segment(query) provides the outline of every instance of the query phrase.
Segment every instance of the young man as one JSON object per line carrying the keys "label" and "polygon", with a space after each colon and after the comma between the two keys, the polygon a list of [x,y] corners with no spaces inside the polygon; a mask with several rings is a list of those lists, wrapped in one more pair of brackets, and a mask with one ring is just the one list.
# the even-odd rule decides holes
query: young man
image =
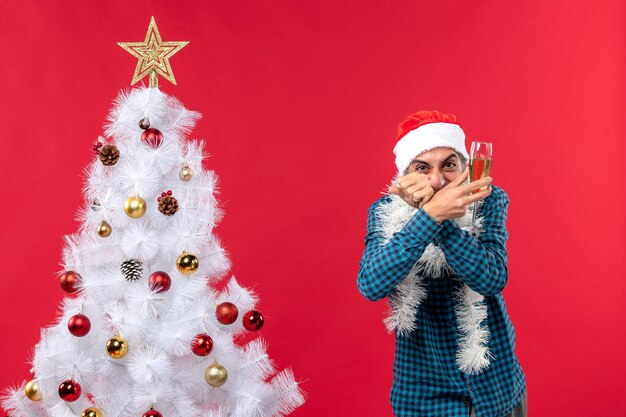
{"label": "young man", "polygon": [[[515,331],[508,315],[502,293],[508,279],[506,242],[508,238],[506,219],[509,200],[503,189],[492,185],[490,176],[467,184],[468,174],[466,167],[469,158],[465,146],[465,136],[455,116],[434,111],[422,111],[409,116],[399,127],[398,141],[394,149],[398,174],[388,194],[375,201],[369,209],[365,249],[360,264],[357,283],[361,293],[371,301],[389,298],[391,313],[384,322],[397,336],[391,403],[395,416],[444,417],[526,417],[526,383],[524,374],[515,354]],[[476,221],[471,221],[474,202],[479,206]]]}

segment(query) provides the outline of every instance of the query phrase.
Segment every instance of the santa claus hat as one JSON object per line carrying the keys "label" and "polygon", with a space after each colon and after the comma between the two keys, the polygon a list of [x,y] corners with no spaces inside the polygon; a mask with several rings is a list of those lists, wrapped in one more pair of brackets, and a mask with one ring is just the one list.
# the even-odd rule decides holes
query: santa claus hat
{"label": "santa claus hat", "polygon": [[433,111],[419,111],[406,117],[404,121],[398,126],[397,142],[393,151],[396,157],[395,162],[399,173],[403,173],[415,157],[434,148],[441,147],[448,147],[453,149],[468,160],[469,156],[465,146],[465,135],[455,115],[442,113],[433,109]]}

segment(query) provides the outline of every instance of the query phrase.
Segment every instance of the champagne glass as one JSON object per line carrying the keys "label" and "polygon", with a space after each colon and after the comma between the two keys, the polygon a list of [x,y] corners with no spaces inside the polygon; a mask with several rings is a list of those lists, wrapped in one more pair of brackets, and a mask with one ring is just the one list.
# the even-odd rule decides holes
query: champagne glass
{"label": "champagne glass", "polygon": [[[470,182],[476,181],[476,180],[490,176],[492,164],[492,143],[486,142],[474,141],[471,143],[469,167],[469,178]],[[474,202],[473,207],[472,224],[474,224],[476,219],[478,202]],[[488,186],[483,186],[478,190],[474,190],[475,193],[487,189]]]}

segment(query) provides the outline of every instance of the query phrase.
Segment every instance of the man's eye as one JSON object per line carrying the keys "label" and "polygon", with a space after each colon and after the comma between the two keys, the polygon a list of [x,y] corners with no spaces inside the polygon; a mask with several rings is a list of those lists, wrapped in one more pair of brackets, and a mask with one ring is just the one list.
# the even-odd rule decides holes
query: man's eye
{"label": "man's eye", "polygon": [[422,165],[416,166],[416,171],[420,171],[421,169],[421,171],[426,170],[426,167]]}
{"label": "man's eye", "polygon": [[455,168],[456,166],[456,164],[452,162],[449,162],[445,164],[445,167],[450,168]]}

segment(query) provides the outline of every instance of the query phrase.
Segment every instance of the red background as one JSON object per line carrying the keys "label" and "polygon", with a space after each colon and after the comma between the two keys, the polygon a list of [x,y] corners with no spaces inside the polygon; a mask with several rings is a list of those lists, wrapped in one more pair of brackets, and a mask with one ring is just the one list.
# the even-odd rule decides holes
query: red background
{"label": "red background", "polygon": [[63,295],[55,279],[64,236],[78,229],[73,216],[81,204],[82,168],[93,158],[90,147],[101,130],[114,96],[130,83],[135,60],[115,42],[143,40],[151,14],[155,16],[164,40],[188,40],[192,42],[171,60],[179,86],[162,81],[163,89],[205,115],[191,137],[207,138],[208,166],[219,174],[226,217],[217,230],[234,262],[233,272],[243,284],[255,287],[261,298],[260,309],[268,318],[263,335],[269,342],[269,353],[281,367],[292,366],[309,398],[295,416],[391,416],[388,398],[392,375],[393,337],[387,336],[381,321],[385,303],[369,303],[357,292],[355,278],[363,244],[367,208],[394,173],[392,150],[396,125],[406,115],[418,109],[438,109],[458,115],[469,139],[494,141],[494,182],[510,194],[509,229],[510,279],[504,294],[518,335],[517,352],[528,379],[530,413],[533,417],[571,415],[624,416],[626,284],[624,262],[624,135],[625,13],[623,1],[408,1],[404,2],[314,1],[56,2],[30,0],[0,4],[0,88],[2,208],[0,241],[3,267],[0,387],[28,378],[28,354],[39,338],[39,328],[51,323]]}

